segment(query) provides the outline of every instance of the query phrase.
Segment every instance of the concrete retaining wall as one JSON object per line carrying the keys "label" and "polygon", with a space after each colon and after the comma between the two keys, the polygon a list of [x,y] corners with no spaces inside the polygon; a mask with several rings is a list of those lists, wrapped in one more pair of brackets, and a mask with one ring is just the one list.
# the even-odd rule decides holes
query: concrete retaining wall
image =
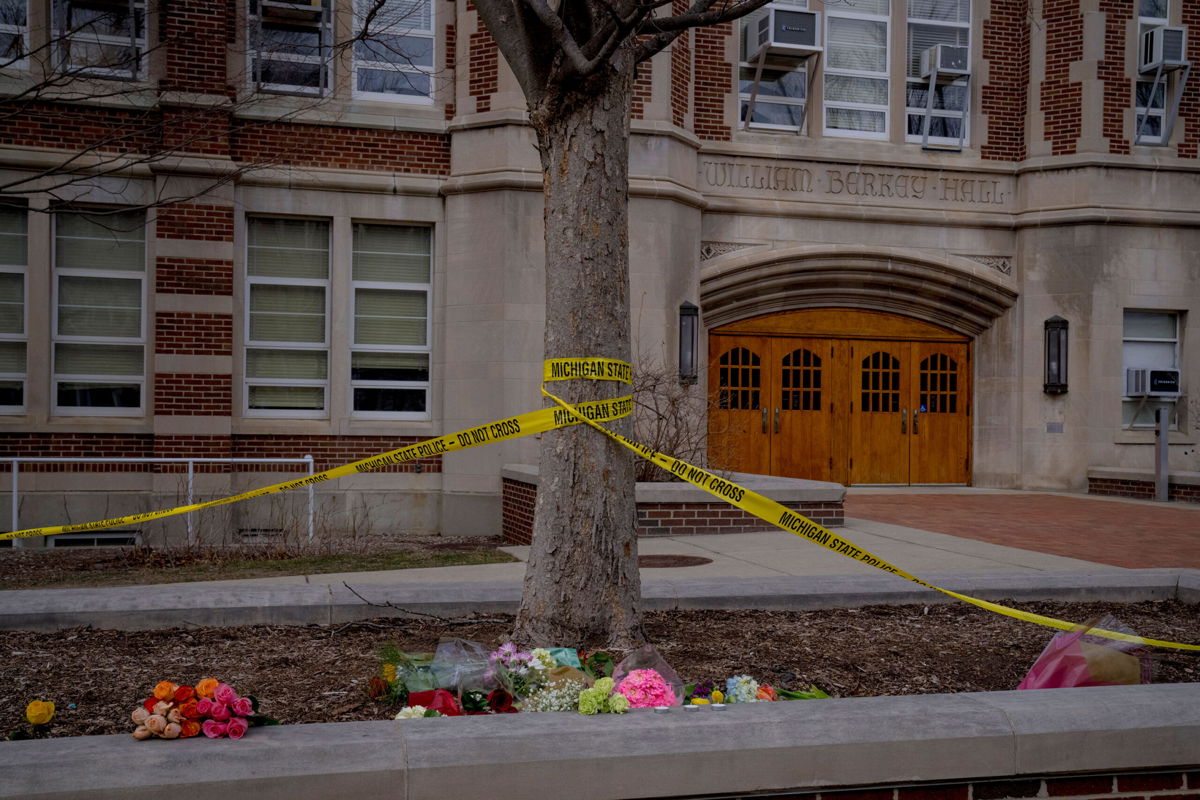
{"label": "concrete retaining wall", "polygon": [[135,741],[122,734],[0,744],[0,798],[102,800],[146,796],[276,799],[528,800],[532,797],[595,800],[650,798],[742,797],[759,791],[831,800],[830,790],[859,790],[840,800],[996,800],[1037,796],[1182,800],[1200,797],[1200,683],[1063,690],[865,698],[732,706],[724,710],[649,712],[587,718],[572,714],[535,714],[293,726],[254,730],[243,740]]}

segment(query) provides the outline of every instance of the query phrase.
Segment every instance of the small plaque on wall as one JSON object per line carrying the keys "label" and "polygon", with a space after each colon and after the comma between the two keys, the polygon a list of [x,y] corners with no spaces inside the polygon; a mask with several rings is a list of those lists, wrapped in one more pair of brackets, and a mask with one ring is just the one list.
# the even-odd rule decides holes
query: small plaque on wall
{"label": "small plaque on wall", "polygon": [[1058,422],[1046,422],[1046,433],[1060,434],[1064,432],[1064,423],[1060,421]]}

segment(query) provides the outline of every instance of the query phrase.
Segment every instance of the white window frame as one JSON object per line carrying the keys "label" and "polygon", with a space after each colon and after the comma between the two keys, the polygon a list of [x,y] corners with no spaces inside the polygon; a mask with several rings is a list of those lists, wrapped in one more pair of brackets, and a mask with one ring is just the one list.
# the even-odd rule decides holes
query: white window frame
{"label": "white window frame", "polygon": [[0,273],[17,274],[22,277],[22,330],[18,333],[0,333],[0,341],[8,343],[22,343],[26,349],[26,371],[22,373],[10,373],[0,372],[0,381],[7,382],[20,382],[22,386],[22,403],[18,405],[0,405],[0,414],[24,414],[27,408],[28,398],[28,327],[29,285],[27,265],[0,265]]}
{"label": "white window frame", "polygon": [[[140,9],[142,22],[141,36],[117,36],[91,33],[84,31],[74,32],[66,29],[64,19],[61,27],[55,0],[50,0],[51,29],[50,33],[55,51],[53,55],[56,71],[69,74],[95,78],[141,81],[147,76],[147,50],[148,33],[151,24],[147,0],[132,0],[129,4],[134,16],[130,22],[136,27],[136,14]],[[65,44],[77,39],[90,44],[124,46],[133,46],[137,51],[136,70],[120,69],[98,66],[72,66],[68,64],[62,51]]]}
{"label": "white window frame", "polygon": [[[908,53],[911,36],[910,30],[913,25],[950,28],[967,31],[968,64],[972,64],[971,30],[970,3],[968,3],[968,22],[953,22],[908,16],[906,20],[905,65],[905,120],[904,125],[905,141],[909,143],[922,143],[924,139],[922,134],[908,134],[908,118],[915,115],[924,118],[926,111],[925,107],[915,108],[908,105],[908,84],[919,84],[928,91],[929,80],[907,75]],[[933,108],[932,117],[961,118],[963,127],[962,146],[968,146],[970,139],[970,123],[969,114],[948,110]],[[941,137],[930,134],[928,141],[932,144],[957,146],[959,141],[958,137]],[[969,82],[964,89],[968,92],[972,90]],[[970,109],[969,97],[964,104]]]}
{"label": "white window frame", "polygon": [[[1135,113],[1134,118],[1134,129],[1131,138],[1136,138],[1141,119],[1145,115],[1159,120],[1159,135],[1146,134],[1141,137],[1139,145],[1163,145],[1163,141],[1161,133],[1166,123],[1166,100],[1170,92],[1172,77],[1168,75],[1167,80],[1161,84],[1162,92],[1162,103],[1159,107],[1138,105],[1137,96],[1137,86],[1144,83],[1153,86],[1153,80],[1143,80],[1146,76],[1139,74],[1135,75],[1134,96]],[[1134,49],[1135,53],[1135,70],[1143,34],[1148,30],[1169,24],[1169,17],[1145,17],[1139,15]],[[1149,100],[1153,103],[1153,95]]]}
{"label": "white window frame", "polygon": [[[840,138],[852,138],[887,141],[890,137],[890,101],[880,105],[833,100],[828,99],[827,87],[823,85],[822,94],[823,135]],[[824,63],[824,85],[830,75],[882,80],[886,83],[885,97],[890,99],[892,87],[891,75],[888,68],[881,72],[835,68],[831,66],[830,56],[831,48],[830,28],[834,19],[852,19],[885,24],[884,67],[891,67],[891,16],[894,11],[894,4],[889,1],[889,11],[886,16],[858,13],[826,7],[824,39],[825,44]],[[861,110],[882,113],[884,124],[882,132],[865,131],[829,127],[829,109]]]}
{"label": "white window frame", "polygon": [[[352,71],[351,78],[352,96],[358,98],[416,105],[432,105],[434,101],[434,76],[438,61],[436,0],[427,0],[430,7],[430,29],[408,28],[398,28],[394,35],[426,38],[430,39],[431,57],[432,63],[428,67],[410,64],[402,64],[365,60],[360,60],[352,45],[351,49]],[[365,69],[385,70],[426,75],[430,81],[429,93],[423,96],[358,90],[358,75],[360,68]],[[363,21],[358,8],[360,0],[353,0],[354,8],[354,34],[357,40],[363,29]],[[391,29],[385,28],[380,34]]]}
{"label": "white window frame", "polygon": [[[330,417],[329,388],[331,365],[330,326],[332,259],[333,220],[321,218],[308,219],[327,223],[326,252],[326,279],[320,279],[255,276],[249,274],[249,236],[244,244],[245,288],[243,303],[244,335],[242,375],[243,387],[242,414],[247,417],[265,418],[326,419]],[[324,289],[324,317],[323,342],[281,342],[251,339],[251,287],[255,285],[279,286],[284,285],[318,287]],[[303,351],[324,351],[326,355],[326,377],[322,380],[312,379],[252,378],[248,375],[249,353],[253,349],[279,349]],[[322,409],[251,409],[250,404],[250,386],[318,387],[322,389]],[[280,216],[254,214],[247,219],[247,228],[251,219],[280,219]]]}
{"label": "white window frame", "polygon": [[[432,230],[430,230],[430,283],[413,283],[353,280],[353,257],[358,251],[351,252],[351,285],[349,298],[351,325],[349,344],[350,351],[348,375],[352,375],[354,351],[425,354],[429,359],[430,379],[432,375],[432,290],[434,243]],[[359,288],[398,291],[421,291],[426,295],[425,346],[376,345],[356,344],[357,307],[357,292]],[[380,381],[356,380],[350,377],[348,391],[348,407],[353,417],[366,419],[407,420],[425,421],[431,419],[431,380],[421,381]],[[354,409],[354,392],[355,388],[380,388],[425,389],[425,412],[358,411]],[[379,227],[427,227],[415,225],[398,225],[354,222]]]}
{"label": "white window frame", "polygon": [[28,0],[16,0],[25,6],[25,25],[17,25],[0,24],[0,33],[18,35],[22,42],[22,57],[2,66],[3,69],[24,70],[29,69],[29,5]]}
{"label": "white window frame", "polygon": [[[108,416],[121,417],[144,416],[146,412],[147,310],[147,268],[148,250],[143,249],[144,262],[140,271],[126,270],[93,270],[74,268],[60,268],[57,263],[57,250],[59,238],[57,227],[58,221],[56,216],[53,221],[52,250],[52,273],[51,358],[53,365],[51,390],[52,394],[51,406],[56,416]],[[59,278],[64,276],[132,280],[140,281],[139,337],[115,337],[59,335]],[[57,366],[57,349],[58,344],[75,344],[137,346],[142,347],[142,373],[136,376],[59,373]],[[138,385],[139,405],[135,407],[111,407],[59,406],[58,401],[58,386],[60,382],[130,383]],[[147,236],[139,240],[145,244]]]}
{"label": "white window frame", "polygon": [[[1131,312],[1162,315],[1171,317],[1174,323],[1175,335],[1171,338],[1140,337],[1126,336],[1122,330],[1122,367],[1121,376],[1123,389],[1125,378],[1125,343],[1138,343],[1173,344],[1173,363],[1170,368],[1178,368],[1181,362],[1180,335],[1181,313],[1177,311],[1152,309],[1137,309],[1131,308],[1123,310],[1123,318],[1125,312]],[[1124,407],[1126,403],[1141,403],[1145,398],[1122,395],[1122,404],[1121,427],[1127,430],[1152,430],[1154,426],[1153,422],[1136,423],[1136,411],[1134,419],[1128,424],[1124,422]],[[1155,398],[1153,402],[1169,404],[1171,408],[1170,430],[1179,430],[1178,406],[1177,398]]]}
{"label": "white window frame", "polygon": [[290,53],[271,53],[269,60],[283,62],[318,65],[323,73],[318,86],[312,87],[295,84],[284,84],[259,82],[254,60],[260,57],[260,43],[255,41],[254,32],[262,29],[261,0],[250,0],[260,8],[259,13],[252,13],[250,2],[246,7],[246,73],[251,87],[256,91],[275,94],[299,95],[309,97],[327,97],[335,92],[335,51],[334,28],[332,17],[332,0],[322,0],[321,8],[323,19],[317,25],[321,38],[320,53],[314,56]]}

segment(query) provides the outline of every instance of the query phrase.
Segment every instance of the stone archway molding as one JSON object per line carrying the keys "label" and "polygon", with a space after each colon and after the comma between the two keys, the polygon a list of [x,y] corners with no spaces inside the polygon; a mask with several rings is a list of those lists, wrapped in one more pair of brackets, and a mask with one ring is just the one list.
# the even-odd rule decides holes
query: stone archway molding
{"label": "stone archway molding", "polygon": [[708,329],[733,322],[770,313],[815,307],[843,307],[885,311],[925,320],[973,337],[991,326],[994,320],[1012,306],[1017,297],[1014,280],[967,258],[907,248],[839,245],[810,245],[759,251],[718,261],[701,269],[700,300]]}

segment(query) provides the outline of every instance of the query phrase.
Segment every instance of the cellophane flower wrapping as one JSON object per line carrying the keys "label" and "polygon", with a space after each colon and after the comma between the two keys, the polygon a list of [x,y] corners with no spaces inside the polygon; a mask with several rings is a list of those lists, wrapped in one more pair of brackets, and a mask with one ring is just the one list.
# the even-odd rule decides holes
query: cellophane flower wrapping
{"label": "cellophane flower wrapping", "polygon": [[[631,653],[617,665],[612,676],[619,692],[628,696],[620,687],[627,677],[635,671],[648,670],[655,672],[670,690],[670,702],[659,703],[656,705],[682,705],[684,696],[683,683],[677,674],[662,657],[652,645],[646,645]],[[632,707],[639,707],[633,697],[629,697]],[[661,697],[665,699],[667,694],[662,692]]]}
{"label": "cellophane flower wrapping", "polygon": [[1146,653],[1145,648],[1135,643],[1088,635],[1089,629],[1096,628],[1134,635],[1133,631],[1111,616],[1096,620],[1090,620],[1074,630],[1061,632],[1052,638],[1016,689],[1064,688],[1147,683],[1152,679],[1149,658],[1138,658]]}
{"label": "cellophane flower wrapping", "polygon": [[489,649],[481,643],[457,638],[439,642],[430,666],[438,688],[447,689],[460,696],[466,691],[477,691],[488,692],[497,687],[493,671],[489,672]]}
{"label": "cellophane flower wrapping", "polygon": [[486,674],[486,680],[494,680],[521,702],[549,683],[551,672],[558,666],[550,652],[542,647],[528,651],[522,650],[509,641],[502,645],[488,656],[489,668]]}

